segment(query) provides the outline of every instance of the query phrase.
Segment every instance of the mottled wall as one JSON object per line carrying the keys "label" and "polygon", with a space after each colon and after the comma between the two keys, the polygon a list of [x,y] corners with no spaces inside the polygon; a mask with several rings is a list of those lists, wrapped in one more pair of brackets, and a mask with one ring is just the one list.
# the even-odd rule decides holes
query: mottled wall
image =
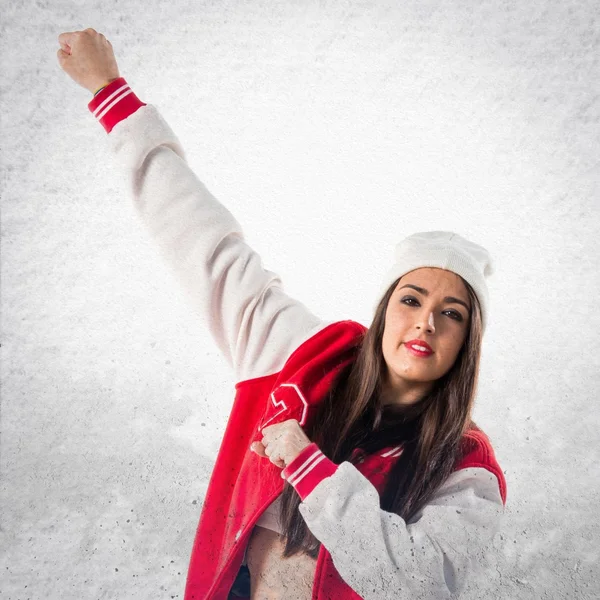
{"label": "mottled wall", "polygon": [[155,105],[177,134],[197,175],[243,224],[248,241],[261,253],[265,267],[281,275],[286,289],[326,320],[353,318],[369,326],[380,280],[390,264],[394,244],[413,231],[451,229],[489,248],[496,262],[475,419],[491,438],[509,487],[504,531],[496,537],[487,567],[465,595],[465,599],[590,599],[598,596],[600,464],[598,448],[599,324],[599,72],[600,24],[597,1],[309,2],[107,2],[1,2],[1,80],[1,459],[0,596],[11,600],[182,598],[190,550],[206,488],[234,394],[232,374],[147,237],[107,149],[106,134],[86,107],[92,97],[59,69],[58,34],[92,27],[111,40],[121,73],[143,101]]}

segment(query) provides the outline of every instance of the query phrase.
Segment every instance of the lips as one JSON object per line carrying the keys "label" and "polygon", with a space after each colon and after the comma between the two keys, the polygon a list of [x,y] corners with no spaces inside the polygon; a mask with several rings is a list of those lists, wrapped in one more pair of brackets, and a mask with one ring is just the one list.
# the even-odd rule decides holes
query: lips
{"label": "lips", "polygon": [[[419,356],[427,356],[432,355],[433,351],[429,344],[423,340],[414,339],[404,343],[409,351]],[[419,346],[426,349],[425,351],[414,346]]]}

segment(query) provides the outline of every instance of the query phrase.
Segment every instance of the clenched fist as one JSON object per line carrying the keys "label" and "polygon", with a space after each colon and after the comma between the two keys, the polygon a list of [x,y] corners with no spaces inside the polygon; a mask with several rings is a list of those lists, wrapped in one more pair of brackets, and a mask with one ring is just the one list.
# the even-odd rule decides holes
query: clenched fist
{"label": "clenched fist", "polygon": [[67,32],[59,34],[58,39],[61,46],[57,53],[60,66],[73,80],[93,94],[98,88],[120,77],[117,64],[111,44],[104,35],[97,32],[91,27],[83,31]]}
{"label": "clenched fist", "polygon": [[265,427],[262,431],[263,437],[260,442],[254,442],[249,448],[260,456],[268,458],[277,466],[283,468],[290,464],[311,442],[304,432],[296,419],[290,419],[281,423]]}

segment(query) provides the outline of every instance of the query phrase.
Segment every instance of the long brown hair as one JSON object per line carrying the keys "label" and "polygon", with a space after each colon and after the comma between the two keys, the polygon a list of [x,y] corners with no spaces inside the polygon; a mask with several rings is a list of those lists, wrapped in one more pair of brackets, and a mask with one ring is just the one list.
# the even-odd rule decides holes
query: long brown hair
{"label": "long brown hair", "polygon": [[[460,442],[466,430],[477,426],[471,419],[478,379],[482,332],[480,305],[471,286],[462,278],[471,302],[470,325],[465,341],[453,365],[447,373],[436,381],[432,390],[419,401],[411,405],[381,405],[380,394],[386,366],[382,350],[382,340],[388,302],[398,283],[400,277],[388,289],[379,303],[370,328],[365,332],[354,361],[341,371],[324,400],[318,405],[307,435],[329,459],[338,464],[348,459],[355,448],[359,447],[369,454],[391,445],[404,444],[404,450],[392,468],[380,499],[380,509],[398,514],[407,522],[423,507],[453,471],[460,454]],[[283,558],[300,553],[316,558],[321,544],[310,531],[298,509],[301,499],[293,487],[286,481],[281,498],[280,518],[285,544]]]}

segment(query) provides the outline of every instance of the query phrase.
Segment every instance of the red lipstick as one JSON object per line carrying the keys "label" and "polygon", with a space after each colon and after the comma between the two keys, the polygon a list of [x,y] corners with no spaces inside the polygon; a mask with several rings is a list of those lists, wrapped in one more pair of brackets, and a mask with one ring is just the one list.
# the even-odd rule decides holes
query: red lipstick
{"label": "red lipstick", "polygon": [[[428,343],[423,340],[414,339],[404,343],[408,351],[417,356],[424,357],[430,356],[433,352],[432,348],[430,347]],[[426,349],[425,351],[421,349],[414,348],[415,345]]]}

